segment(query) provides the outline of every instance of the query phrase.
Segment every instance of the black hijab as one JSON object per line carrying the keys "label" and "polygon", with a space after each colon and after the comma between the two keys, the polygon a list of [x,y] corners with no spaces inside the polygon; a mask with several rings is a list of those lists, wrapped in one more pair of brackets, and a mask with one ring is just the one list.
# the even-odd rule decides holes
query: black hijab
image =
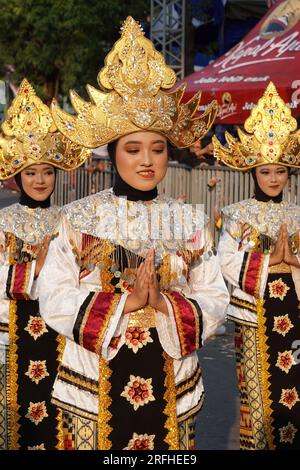
{"label": "black hijab", "polygon": [[114,141],[108,144],[108,153],[111,161],[115,169],[116,173],[116,177],[115,182],[113,187],[113,191],[116,196],[126,196],[128,200],[133,201],[148,201],[152,200],[156,198],[158,194],[157,187],[150,190],[146,191],[139,190],[131,186],[125,181],[123,180],[118,171],[116,163],[116,153],[117,141]]}
{"label": "black hijab", "polygon": [[[267,202],[271,200],[275,203],[279,203],[282,202],[283,195],[283,191],[280,192],[277,196],[273,197],[269,196],[264,192],[263,192],[258,183],[256,175],[256,168],[252,168],[251,170],[251,174],[253,178],[255,187],[254,190],[254,196],[253,196],[256,200],[264,202]],[[288,173],[290,177],[290,170],[288,167]]]}
{"label": "black hijab", "polygon": [[[54,190],[54,188],[52,192],[45,201],[37,201],[30,197],[24,190],[22,183],[21,176],[21,172],[14,176],[16,183],[20,189],[19,205],[20,204],[26,206],[33,209],[40,207],[41,208],[46,208],[50,207],[51,201],[51,196]],[[55,173],[55,179],[56,177],[57,169],[53,166]],[[55,189],[55,184],[54,187]]]}

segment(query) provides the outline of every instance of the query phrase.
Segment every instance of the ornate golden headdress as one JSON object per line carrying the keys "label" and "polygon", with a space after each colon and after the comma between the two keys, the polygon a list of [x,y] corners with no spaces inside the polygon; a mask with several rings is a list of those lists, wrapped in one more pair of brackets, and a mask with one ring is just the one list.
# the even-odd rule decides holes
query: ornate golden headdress
{"label": "ornate golden headdress", "polygon": [[81,165],[90,156],[91,151],[70,141],[62,134],[58,130],[51,116],[50,109],[36,95],[34,90],[27,80],[23,79],[16,96],[7,112],[7,116],[2,126],[3,136],[0,135],[0,179],[4,180],[13,176],[27,167],[34,164],[48,163],[64,170],[71,170]]}
{"label": "ornate golden headdress", "polygon": [[244,127],[247,133],[238,128],[239,140],[235,138],[226,132],[225,135],[228,147],[224,147],[215,136],[213,137],[214,155],[228,166],[240,170],[247,170],[260,165],[269,164],[278,164],[293,167],[300,167],[300,131],[294,132],[297,128],[297,120],[291,116],[291,111],[279,95],[274,84],[270,82],[263,95],[251,112],[250,116],[245,120]]}
{"label": "ornate golden headdress", "polygon": [[176,77],[174,71],[166,65],[163,57],[154,47],[151,41],[145,38],[142,30],[138,23],[129,16],[124,23],[120,38],[105,59],[105,65],[98,75],[98,82],[103,91],[88,85],[87,89],[92,102],[87,102],[80,98],[74,91],[70,92],[71,102],[77,113],[76,117],[72,116],[60,109],[54,100],[51,110],[53,118],[59,130],[75,143],[93,148],[106,144],[123,136],[138,131],[152,131],[164,134],[176,147],[188,147],[203,137],[210,128],[215,118],[218,107],[216,101],[212,102],[204,114],[198,117],[193,117],[199,104],[201,93],[197,93],[187,104],[180,104],[185,90],[185,85],[181,85],[173,91],[169,92],[163,91],[173,87],[176,81]]}

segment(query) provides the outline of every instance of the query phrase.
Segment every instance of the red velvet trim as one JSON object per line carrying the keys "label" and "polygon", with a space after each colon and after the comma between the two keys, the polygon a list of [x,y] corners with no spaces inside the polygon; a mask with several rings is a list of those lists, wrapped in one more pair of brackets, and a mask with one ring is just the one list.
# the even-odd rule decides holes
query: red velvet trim
{"label": "red velvet trim", "polygon": [[115,298],[120,296],[113,293],[101,292],[94,296],[86,312],[86,321],[83,322],[83,328],[80,342],[82,346],[91,351],[100,355],[103,338],[108,326],[109,321],[114,311]]}
{"label": "red velvet trim", "polygon": [[31,263],[18,263],[13,267],[13,271],[10,291],[10,295],[16,300],[28,300],[29,296],[27,292],[28,282],[28,278],[30,271],[30,267]]}
{"label": "red velvet trim", "polygon": [[243,278],[243,290],[249,294],[256,297],[260,294],[258,293],[259,287],[261,271],[263,260],[264,258],[262,253],[255,252],[250,254],[248,258],[247,263],[246,269]]}
{"label": "red velvet trim", "polygon": [[193,352],[199,348],[199,344],[197,344],[197,338],[199,334],[197,331],[199,320],[197,322],[196,316],[198,313],[191,303],[183,296],[179,292],[173,291],[167,295],[172,304],[176,322],[177,330],[180,341],[181,352],[182,356],[186,356]]}
{"label": "red velvet trim", "polygon": [[82,236],[82,251],[84,251],[87,246],[90,245],[94,238],[92,235],[86,234],[83,233]]}

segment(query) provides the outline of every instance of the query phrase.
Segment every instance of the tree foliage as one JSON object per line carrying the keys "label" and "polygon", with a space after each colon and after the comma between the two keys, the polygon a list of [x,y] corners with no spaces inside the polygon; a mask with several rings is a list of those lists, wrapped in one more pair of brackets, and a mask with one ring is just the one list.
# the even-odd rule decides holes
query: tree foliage
{"label": "tree foliage", "polygon": [[96,84],[97,73],[102,66],[105,55],[119,35],[120,26],[123,20],[129,15],[140,21],[144,20],[148,12],[150,0],[128,0],[124,2],[116,0],[0,0],[0,72],[3,76],[8,63],[16,68],[13,77],[17,85],[24,76],[35,85],[48,101],[54,96],[60,93],[66,94],[69,88],[81,89],[86,83]]}

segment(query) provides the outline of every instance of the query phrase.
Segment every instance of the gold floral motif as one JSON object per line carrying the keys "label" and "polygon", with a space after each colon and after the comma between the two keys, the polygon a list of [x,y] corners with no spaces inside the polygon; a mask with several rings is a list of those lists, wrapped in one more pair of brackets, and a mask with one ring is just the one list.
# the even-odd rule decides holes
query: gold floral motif
{"label": "gold floral motif", "polygon": [[139,349],[143,348],[145,346],[149,343],[154,343],[149,330],[150,329],[137,326],[132,326],[127,328],[125,336],[125,343],[130,350],[131,348],[134,353],[137,353]]}
{"label": "gold floral motif", "polygon": [[290,422],[288,422],[288,424],[279,429],[280,435],[280,442],[292,444],[294,440],[296,432],[298,431],[296,427]]}
{"label": "gold floral motif", "polygon": [[37,316],[30,316],[30,318],[26,327],[25,330],[26,331],[36,340],[44,334],[48,332],[46,325],[44,321],[41,317]]}
{"label": "gold floral motif", "polygon": [[30,402],[27,413],[25,416],[37,426],[38,424],[42,422],[44,418],[48,417],[45,401],[41,401],[43,402],[35,402],[37,403]]}
{"label": "gold floral motif", "polygon": [[279,403],[280,403],[287,407],[291,410],[296,403],[300,401],[299,398],[299,396],[295,387],[291,388],[293,389],[282,389],[281,396]]}
{"label": "gold floral motif", "polygon": [[154,443],[155,435],[142,434],[138,435],[137,433],[133,433],[133,435],[126,447],[122,450],[154,450]]}
{"label": "gold floral motif", "polygon": [[283,336],[285,336],[294,326],[289,317],[287,313],[285,315],[274,317],[274,325],[272,331],[274,331]]}
{"label": "gold floral motif", "polygon": [[280,368],[281,370],[287,374],[290,370],[292,366],[296,364],[295,361],[292,350],[287,350],[282,352],[278,352],[278,358],[276,364],[276,366]]}
{"label": "gold floral motif", "polygon": [[46,365],[46,360],[40,360],[34,361],[30,360],[30,364],[29,364],[27,372],[25,373],[31,380],[37,384],[47,376],[49,376]]}
{"label": "gold floral motif", "polygon": [[290,287],[289,287],[283,282],[281,278],[280,278],[276,280],[268,283],[269,291],[270,298],[279,298],[282,302],[285,297],[287,293],[288,290],[290,290]]}
{"label": "gold floral motif", "polygon": [[145,379],[138,376],[130,375],[130,379],[126,386],[125,386],[124,390],[120,395],[128,400],[133,407],[135,411],[141,406],[145,405],[152,401],[156,401],[153,393],[152,378]]}

